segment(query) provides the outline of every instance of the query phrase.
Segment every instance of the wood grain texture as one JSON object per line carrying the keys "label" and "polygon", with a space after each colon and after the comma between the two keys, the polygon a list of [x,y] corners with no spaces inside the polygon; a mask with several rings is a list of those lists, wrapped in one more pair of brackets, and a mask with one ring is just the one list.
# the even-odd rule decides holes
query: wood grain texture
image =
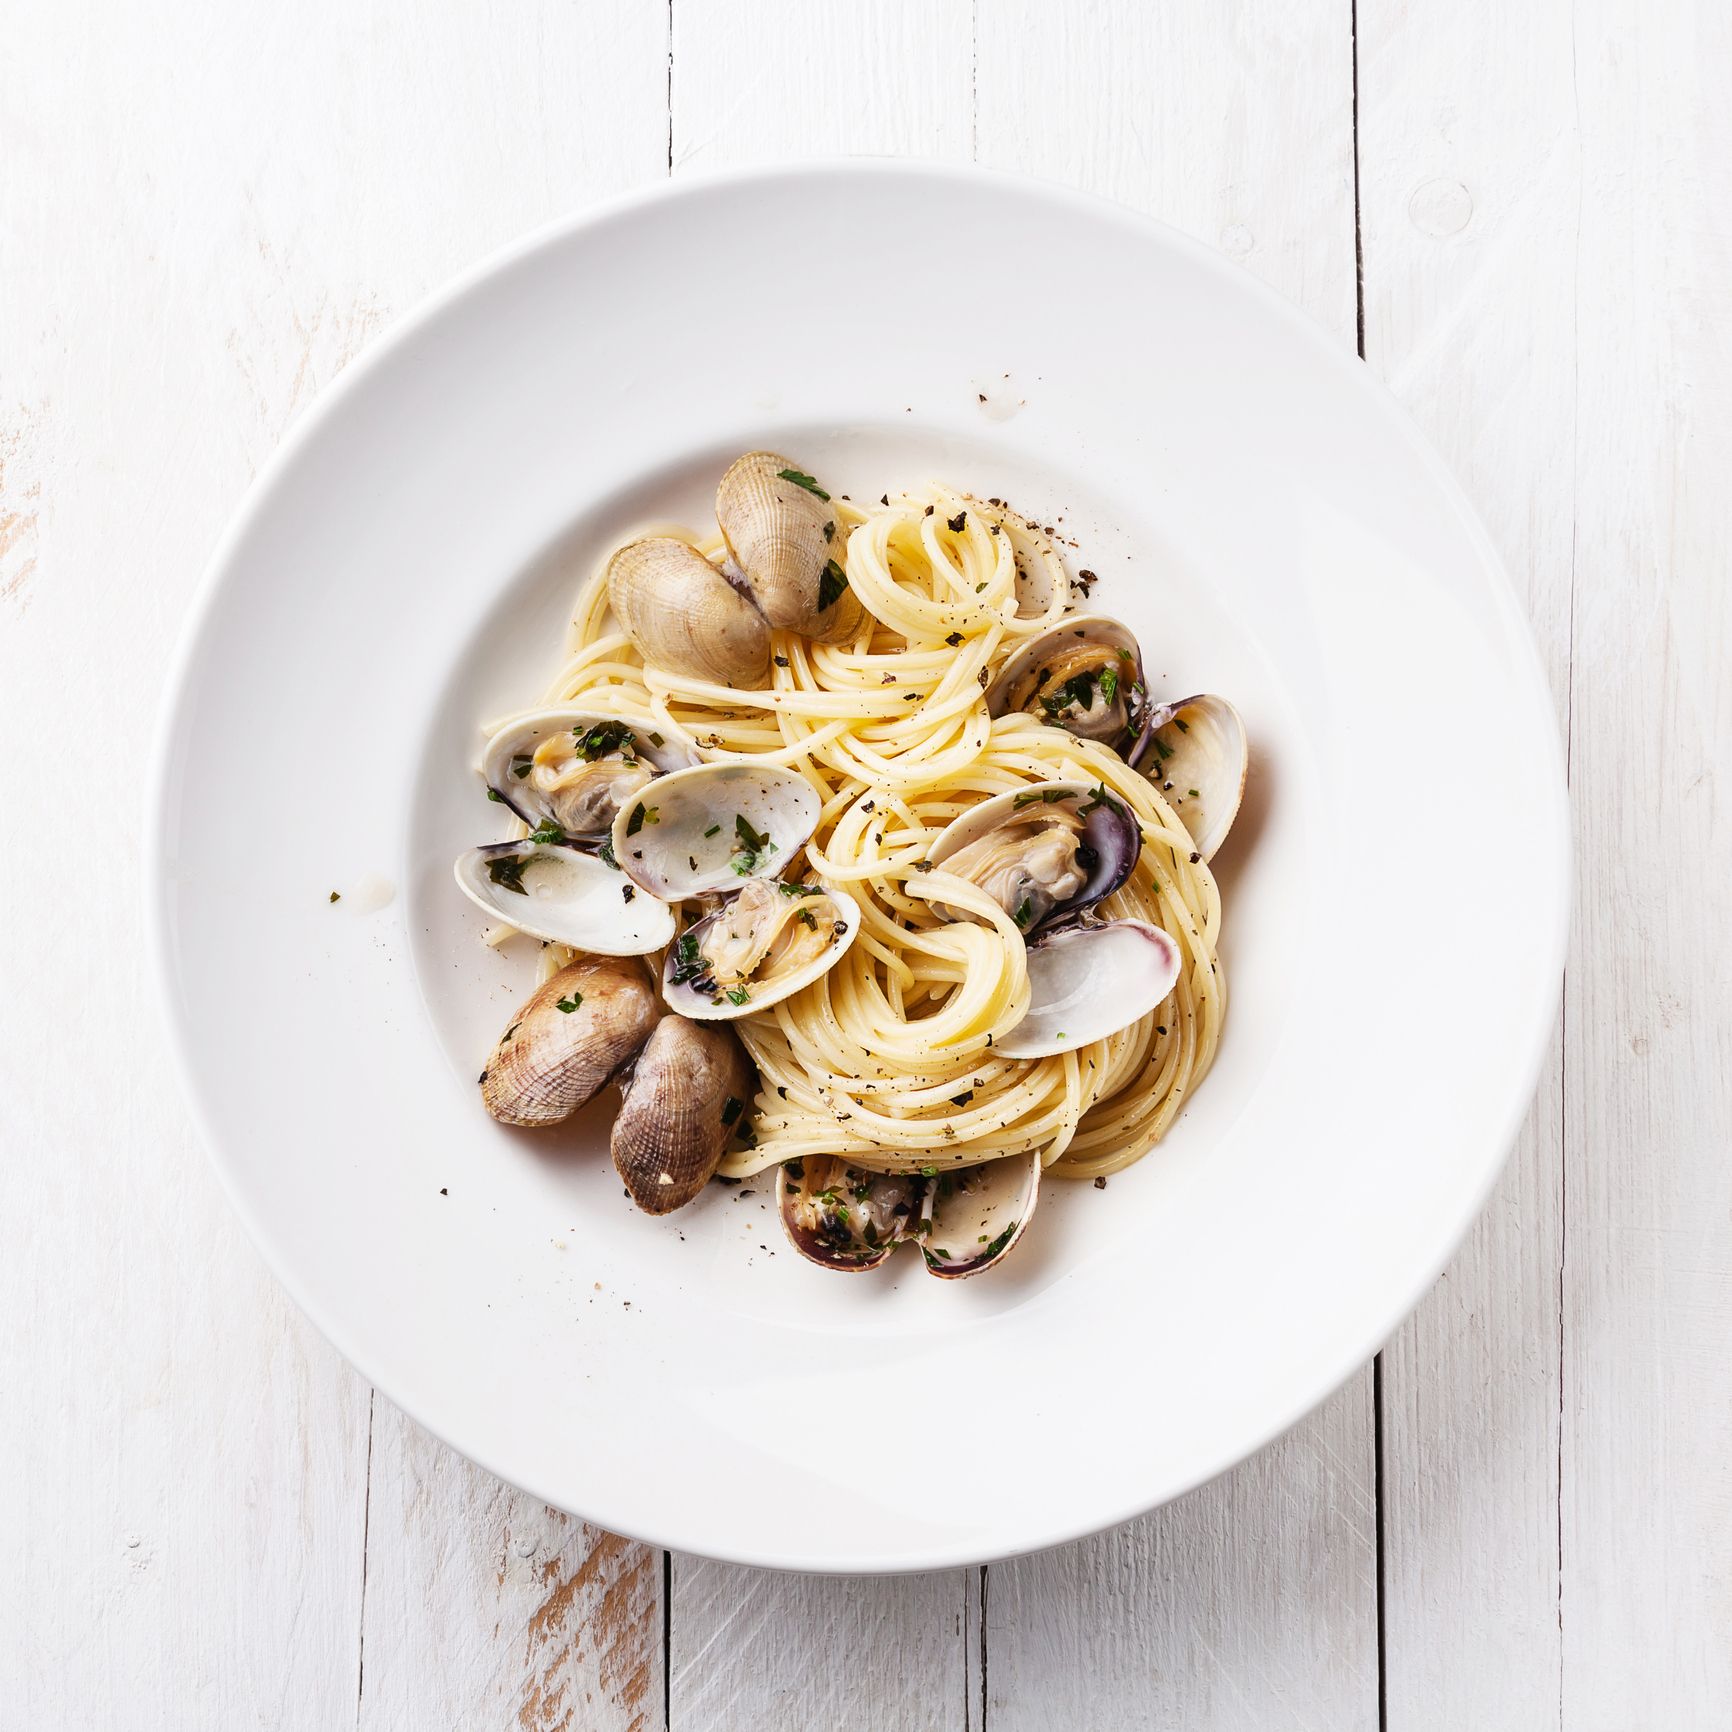
{"label": "wood grain texture", "polygon": [[[0,908],[26,907],[46,849],[76,919],[0,919],[0,1313],[0,1389],[0,1724],[50,1729],[349,1725],[357,1715],[370,1392],[298,1316],[247,1245],[198,1147],[154,1022],[140,934],[139,811],[161,686],[198,571],[251,476],[316,393],[389,318],[478,254],[572,205],[665,170],[665,20],[628,1],[526,12],[319,0],[284,13],[197,0],[133,10],[73,0],[10,7],[0,75],[0,730]],[[385,1569],[367,1597],[375,1631],[395,1616],[405,1655],[494,1603],[441,1600],[441,1585]],[[77,801],[103,840],[61,848],[43,770],[81,739],[101,741],[101,780]],[[494,1511],[497,1492],[469,1476],[468,1497],[418,1502],[429,1549]],[[587,1645],[558,1672],[572,1687],[630,1669]],[[447,1724],[405,1684],[402,1724]],[[400,1480],[391,1433],[374,1440],[373,1469]],[[582,78],[614,94],[606,109],[570,103]],[[511,1649],[527,1680],[541,1663],[512,1634]],[[658,1666],[659,1615],[642,1662]]]}
{"label": "wood grain texture", "polygon": [[970,152],[971,0],[852,0],[846,5],[812,5],[806,0],[673,0],[672,109],[671,155],[674,172],[767,160],[845,154],[909,154],[966,159]]}
{"label": "wood grain texture", "polygon": [[1723,315],[1732,248],[1724,218],[1732,135],[1722,84],[1732,57],[1732,15],[1711,0],[1640,10],[1589,0],[1577,7],[1574,61],[1582,162],[1576,317],[1580,334],[1571,755],[1582,839],[1566,1035],[1566,1189],[1562,1579],[1564,1723],[1573,1732],[1724,1725],[1732,1699],[1732,885],[1732,815],[1722,797],[1732,762],[1727,549],[1732,543],[1732,360]]}
{"label": "wood grain texture", "polygon": [[414,1726],[511,1728],[513,1732],[640,1732],[664,1721],[662,1555],[543,1506],[463,1459],[377,1397],[374,1410],[359,1727],[381,1731]]}
{"label": "wood grain texture", "polygon": [[673,1565],[671,1723],[676,1728],[751,1728],[753,1732],[851,1732],[929,1732],[933,1727],[973,1732],[979,1685],[968,1638],[978,1634],[979,1570],[955,1570],[916,1577],[861,1579],[778,1576],[676,1555]]}
{"label": "wood grain texture", "polygon": [[[1058,1725],[1206,1729],[1318,1725],[1346,1731],[1377,1726],[1377,1632],[1372,1381],[1370,1368],[1277,1446],[1200,1492],[1118,1532],[986,1572],[986,1724],[1012,1732]],[[1219,246],[1309,311],[1351,351],[1356,337],[1352,57],[1341,6],[1317,3],[1281,8],[1194,0],[1158,7],[1118,4],[1054,8],[1018,0],[979,0],[978,147],[981,161],[1063,179],[1135,206]]]}
{"label": "wood grain texture", "polygon": [[[1571,8],[1565,2],[1442,13],[1396,0],[1360,0],[1358,81],[1366,353],[1444,454],[1476,503],[1523,599],[1565,727],[1577,483],[1577,229],[1582,194],[1574,109]],[[1533,1732],[1559,1724],[1558,1478],[1563,1187],[1561,1042],[1554,1043],[1529,1120],[1505,1176],[1462,1253],[1382,1356],[1385,1684],[1390,1732],[1446,1726]]]}

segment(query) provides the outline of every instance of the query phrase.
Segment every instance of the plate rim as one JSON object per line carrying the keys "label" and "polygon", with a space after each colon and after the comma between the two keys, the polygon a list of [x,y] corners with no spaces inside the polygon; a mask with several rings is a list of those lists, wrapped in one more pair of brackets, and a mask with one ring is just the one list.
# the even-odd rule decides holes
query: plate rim
{"label": "plate rim", "polygon": [[[143,915],[154,988],[180,1092],[227,1202],[272,1276],[303,1315],[356,1372],[424,1430],[502,1481],[571,1515],[649,1545],[730,1563],[785,1572],[867,1576],[919,1573],[1003,1561],[1104,1533],[1190,1495],[1258,1454],[1320,1408],[1402,1327],[1460,1249],[1501,1177],[1535,1098],[1557,1022],[1573,910],[1574,860],[1566,761],[1551,686],[1528,615],[1501,556],[1456,474],[1392,389],[1315,317],[1218,249],[1120,201],[1042,176],[931,157],[842,154],[689,173],[608,196],[534,226],[445,279],[399,315],[318,395],[282,437],[235,505],[194,586],[165,669],[144,788]],[[1519,1084],[1501,1113],[1495,1156],[1447,1219],[1433,1255],[1405,1282],[1393,1314],[1365,1327],[1329,1360],[1302,1397],[1263,1425],[1236,1455],[1170,1490],[1079,1525],[1072,1521],[994,1548],[931,1546],[905,1556],[842,1557],[817,1565],[770,1552],[695,1550],[677,1536],[634,1520],[624,1528],[602,1510],[605,1494],[583,1508],[524,1481],[453,1441],[403,1403],[350,1341],[350,1330],[311,1297],[284,1261],[268,1227],[241,1193],[231,1160],[223,1152],[194,1063],[194,1044],[176,989],[169,859],[172,759],[218,596],[230,580],[237,551],[284,473],[374,372],[449,310],[540,253],[627,214],[739,187],[826,179],[832,176],[945,180],[963,190],[994,184],[1151,238],[1247,292],[1364,396],[1414,455],[1474,549],[1533,693],[1543,697],[1551,898],[1534,945],[1545,960],[1542,993],[1526,1016],[1530,1029]]]}

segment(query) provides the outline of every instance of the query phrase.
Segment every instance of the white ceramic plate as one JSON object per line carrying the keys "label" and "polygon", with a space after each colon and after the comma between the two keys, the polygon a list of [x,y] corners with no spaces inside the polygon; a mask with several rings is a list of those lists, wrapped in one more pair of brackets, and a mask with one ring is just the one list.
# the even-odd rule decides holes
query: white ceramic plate
{"label": "white ceramic plate", "polygon": [[[385,1394],[468,1455],[548,1501],[634,1536],[719,1558],[834,1572],[917,1569],[1003,1556],[1100,1529],[1192,1488],[1287,1428],[1371,1354],[1434,1277],[1487,1193],[1531,1093],[1560,978],[1567,883],[1565,804],[1551,706],[1522,619],[1472,512],[1403,414],[1342,346],[1216,255],[1116,208],[1020,181],[925,166],[853,163],[674,185],[543,233],[469,276],[382,342],[295,430],[219,551],[178,672],[159,759],[153,905],[164,984],[192,1097],[235,1203],[278,1274],[315,1321]],[[979,1280],[935,1283],[910,1256],[874,1277],[829,1276],[785,1248],[762,1180],[657,1221],[632,1211],[605,1157],[605,1114],[562,1145],[499,1128],[482,1111],[474,1079],[528,970],[483,949],[449,872],[458,849],[498,833],[472,773],[479,719],[533,697],[551,670],[573,586],[620,536],[649,519],[699,521],[726,458],[765,443],[797,454],[836,488],[872,495],[937,475],[1055,523],[1101,580],[1092,602],[1136,626],[1157,691],[1231,693],[1255,740],[1249,807],[1221,860],[1231,1003],[1218,1064],[1161,1149],[1101,1191],[1053,1184],[1019,1253]]]}

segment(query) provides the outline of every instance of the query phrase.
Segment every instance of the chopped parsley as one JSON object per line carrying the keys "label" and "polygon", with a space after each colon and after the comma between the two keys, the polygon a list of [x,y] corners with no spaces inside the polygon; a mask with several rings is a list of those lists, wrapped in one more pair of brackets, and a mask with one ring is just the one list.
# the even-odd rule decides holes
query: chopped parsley
{"label": "chopped parsley", "polygon": [[1106,790],[1103,783],[1095,786],[1090,792],[1088,801],[1079,808],[1080,815],[1085,816],[1102,805],[1120,815],[1124,815],[1124,808]]}
{"label": "chopped parsley", "polygon": [[634,809],[628,821],[626,831],[627,837],[635,835],[648,823],[652,824],[658,822],[658,808],[648,807],[640,802]]}
{"label": "chopped parsley", "polygon": [[783,880],[778,882],[777,888],[782,894],[792,897],[807,897],[821,894],[821,887],[794,881]]}
{"label": "chopped parsley", "polygon": [[778,478],[789,481],[811,493],[825,502],[829,502],[832,496],[818,485],[814,477],[794,469],[787,468],[777,471]]}
{"label": "chopped parsley", "polygon": [[1102,669],[1099,678],[1100,692],[1103,702],[1111,703],[1115,697],[1119,682],[1117,671],[1111,668]]}
{"label": "chopped parsley", "polygon": [[766,856],[776,851],[776,846],[766,834],[756,830],[743,813],[736,813],[734,823],[738,845],[729,863],[738,876],[749,876],[759,870]]}
{"label": "chopped parsley", "polygon": [[750,996],[749,992],[743,984],[727,989],[726,996],[730,1003],[736,1006],[742,1006],[749,1002]]}
{"label": "chopped parsley", "polygon": [[511,773],[516,779],[523,779],[528,775],[533,765],[533,758],[527,755],[515,755],[512,760]]}
{"label": "chopped parsley", "polygon": [[668,981],[673,985],[690,985],[695,992],[714,997],[716,986],[708,960],[702,955],[695,935],[689,931],[679,937],[675,947],[674,962]]}
{"label": "chopped parsley", "polygon": [[504,803],[503,799],[497,790],[490,787],[487,790],[487,797],[490,801],[498,803]]}
{"label": "chopped parsley", "polygon": [[607,866],[615,870],[621,870],[611,844],[611,839],[604,838],[600,843],[597,851],[599,856]]}
{"label": "chopped parsley", "polygon": [[1057,803],[1069,797],[1069,790],[1058,787],[1046,787],[1017,794],[1013,800],[1013,810],[1020,810],[1026,806],[1038,803],[1045,804]]}
{"label": "chopped parsley", "polygon": [[1019,929],[1026,931],[1032,918],[1032,906],[1031,899],[1025,897],[1014,912],[1013,919]]}
{"label": "chopped parsley", "polygon": [[552,818],[543,818],[530,835],[529,840],[539,845],[555,845],[564,844],[567,840],[566,831]]}
{"label": "chopped parsley", "polygon": [[583,999],[581,992],[573,992],[570,996],[559,999],[556,1004],[556,1008],[563,1013],[570,1014],[574,1012],[581,1006]]}
{"label": "chopped parsley", "polygon": [[525,860],[521,855],[505,855],[490,862],[488,870],[491,882],[515,893],[527,896],[528,892],[522,882]]}
{"label": "chopped parsley", "polygon": [[806,908],[796,909],[796,918],[809,929],[816,930],[816,917],[810,909]]}
{"label": "chopped parsley", "polygon": [[619,721],[607,721],[585,728],[581,725],[573,728],[576,755],[586,761],[593,762],[615,751],[628,752],[636,742],[635,732],[626,723]]}
{"label": "chopped parsley", "polygon": [[817,602],[819,611],[826,610],[835,603],[848,587],[848,578],[842,567],[833,559],[828,559],[819,578]]}
{"label": "chopped parsley", "polygon": [[721,828],[720,823],[708,827],[703,834],[706,839],[713,837],[719,833]]}

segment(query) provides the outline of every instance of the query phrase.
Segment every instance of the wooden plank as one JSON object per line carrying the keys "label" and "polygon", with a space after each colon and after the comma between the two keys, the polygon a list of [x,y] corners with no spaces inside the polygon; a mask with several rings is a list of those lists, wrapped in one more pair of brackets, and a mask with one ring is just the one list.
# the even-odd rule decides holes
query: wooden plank
{"label": "wooden plank", "polygon": [[434,1440],[379,1397],[375,1401],[368,1519],[369,1553],[358,1727],[388,1729],[415,1725],[513,1727],[525,1732],[641,1732],[664,1723],[662,1553],[603,1532],[521,1495]]}
{"label": "wooden plank", "polygon": [[1571,779],[1578,796],[1579,876],[1566,1039],[1566,1181],[1562,1582],[1564,1724],[1573,1731],[1724,1725],[1732,1698],[1732,1326],[1732,899],[1732,812],[1721,798],[1732,762],[1732,602],[1725,551],[1732,542],[1732,363],[1723,314],[1729,253],[1724,219],[1732,127],[1715,72],[1732,62],[1732,15],[1711,0],[1642,10],[1587,0],[1577,8],[1573,58],[1582,161],[1576,318],[1580,332]]}
{"label": "wooden plank", "polygon": [[[826,1732],[960,1727],[969,1695],[970,1631],[978,1626],[978,1570],[956,1571],[922,1578],[843,1581],[783,1576],[676,1556],[672,1572],[670,1694],[672,1727],[826,1728]],[[676,172],[778,158],[851,153],[905,153],[967,158],[970,144],[971,14],[969,0],[881,0],[862,6],[810,6],[791,0],[674,5],[672,153]]]}
{"label": "wooden plank", "polygon": [[811,5],[803,0],[675,0],[671,88],[673,111],[671,153],[675,173],[760,161],[842,154],[906,154],[966,158],[971,150],[971,0],[879,0],[840,6]]}
{"label": "wooden plank", "polygon": [[[1373,1541],[1374,1509],[1364,1458],[1371,1427],[1371,1379],[1364,1374],[1273,1447],[1180,1502],[1103,1536],[986,1571],[985,1725],[990,1728],[1172,1728],[1176,1732],[1254,1728],[1372,1728],[1377,1725]],[[1349,1457],[1335,1454],[1343,1441],[1355,1449]]]}
{"label": "wooden plank", "polygon": [[[0,994],[0,1217],[9,1229],[0,1267],[0,1384],[38,1418],[0,1429],[0,1720],[30,1726],[345,1725],[356,1719],[370,1392],[296,1314],[244,1241],[194,1140],[152,1017],[138,926],[136,811],[165,666],[199,570],[252,473],[323,384],[392,315],[478,253],[577,202],[665,170],[665,12],[626,1],[498,15],[391,0],[319,0],[281,15],[198,0],[142,11],[27,2],[10,10],[0,72],[0,224],[7,264],[0,316],[0,735],[30,748],[0,755],[0,805],[15,843],[55,823],[43,768],[82,739],[100,743],[101,784],[79,808],[104,813],[108,844],[66,850],[54,871],[76,919],[0,919],[0,971],[31,989]],[[492,1486],[463,1468],[435,1476],[441,1493],[404,1506],[408,1537],[374,1557],[366,1593],[377,1649],[392,1617],[411,1648],[419,1631],[488,1633],[500,1595],[465,1576],[395,1572],[500,1509]],[[390,1428],[372,1446],[387,1488],[428,1474]],[[0,850],[5,907],[26,907],[37,848]],[[572,1695],[630,1667],[587,1649],[557,1670]],[[547,1667],[512,1634],[501,1653],[531,1681]],[[446,1723],[405,1684],[405,1724]],[[571,100],[585,84],[616,94],[603,106]],[[575,1538],[546,1558],[575,1562]]]}
{"label": "wooden plank", "polygon": [[[1573,113],[1570,7],[1561,0],[1518,8],[1468,7],[1443,13],[1390,0],[1360,0],[1358,81],[1366,352],[1450,462],[1483,516],[1527,607],[1565,724],[1576,478],[1572,450],[1577,425],[1574,232],[1582,187]],[[1383,1492],[1387,1726],[1394,1732],[1447,1725],[1529,1732],[1559,1724],[1561,1646],[1558,1622],[1559,1269],[1562,1250],[1562,1043],[1550,1053],[1535,1105],[1504,1179],[1462,1253],[1383,1356]]]}
{"label": "wooden plank", "polygon": [[[1199,1493],[1113,1534],[986,1572],[986,1719],[995,1732],[1054,1726],[1212,1728],[1319,1725],[1369,1729],[1377,1720],[1373,1411],[1370,1367],[1277,1446]],[[1319,2],[1283,8],[1193,0],[1151,8],[1128,1],[1058,9],[1023,0],[981,0],[977,41],[980,160],[1060,178],[1127,202],[1217,245],[1311,312],[1351,351],[1356,335],[1351,41],[1347,8]]]}

